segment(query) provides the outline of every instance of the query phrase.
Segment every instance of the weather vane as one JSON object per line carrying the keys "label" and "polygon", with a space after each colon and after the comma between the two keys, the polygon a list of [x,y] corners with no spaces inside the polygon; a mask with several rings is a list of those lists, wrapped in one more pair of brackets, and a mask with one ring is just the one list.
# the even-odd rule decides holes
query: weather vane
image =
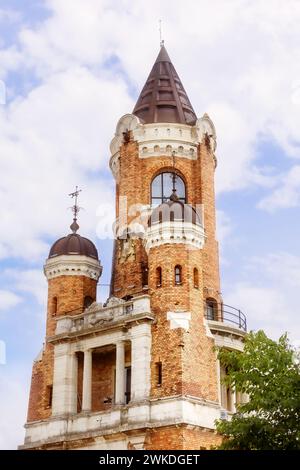
{"label": "weather vane", "polygon": [[79,228],[79,226],[77,223],[77,216],[81,208],[78,205],[78,199],[79,193],[83,190],[79,189],[78,190],[78,186],[76,186],[75,191],[69,194],[69,196],[73,199],[75,198],[74,204],[71,208],[74,217],[73,218],[73,222],[70,227],[73,233],[76,233]]}
{"label": "weather vane", "polygon": [[159,28],[160,42],[160,46],[161,48],[164,44],[164,40],[162,38],[162,21],[160,18],[159,23]]}

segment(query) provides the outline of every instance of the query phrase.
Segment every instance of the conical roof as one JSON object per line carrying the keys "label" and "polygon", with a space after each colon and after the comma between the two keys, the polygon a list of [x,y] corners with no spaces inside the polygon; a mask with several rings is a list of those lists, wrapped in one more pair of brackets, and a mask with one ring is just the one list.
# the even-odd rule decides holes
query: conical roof
{"label": "conical roof", "polygon": [[162,123],[166,122],[173,123],[179,123],[191,125],[195,124],[197,118],[195,113],[179,77],[171,61],[164,45],[162,45],[159,53],[148,78],[138,99],[133,112],[143,123]]}

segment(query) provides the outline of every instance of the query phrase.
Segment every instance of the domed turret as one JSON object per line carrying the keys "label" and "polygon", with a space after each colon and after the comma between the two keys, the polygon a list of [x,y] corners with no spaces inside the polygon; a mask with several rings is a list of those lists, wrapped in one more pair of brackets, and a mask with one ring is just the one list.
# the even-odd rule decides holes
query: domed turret
{"label": "domed turret", "polygon": [[[44,271],[48,281],[55,281],[57,278],[57,286],[66,285],[66,289],[74,294],[75,290],[80,293],[78,299],[75,301],[70,293],[70,302],[64,301],[64,305],[61,311],[68,311],[73,309],[77,309],[87,305],[87,298],[95,302],[96,296],[96,288],[97,282],[102,273],[102,268],[96,247],[92,241],[87,238],[82,236],[77,233],[79,226],[77,222],[77,216],[80,209],[77,203],[77,198],[80,191],[76,186],[76,191],[69,195],[75,198],[75,203],[72,209],[74,214],[72,223],[70,227],[72,233],[60,238],[53,243],[44,267]],[[70,278],[69,280],[62,280],[62,276]],[[53,297],[62,297],[58,293]],[[72,283],[72,288],[69,287]]]}
{"label": "domed turret", "polygon": [[82,255],[93,258],[97,260],[99,259],[97,249],[93,243],[87,238],[83,237],[76,233],[73,233],[68,235],[57,240],[52,246],[49,253],[49,259],[57,256],[64,255]]}
{"label": "domed turret", "polygon": [[161,224],[165,222],[188,222],[197,225],[202,225],[200,216],[194,208],[190,204],[185,204],[179,200],[176,194],[176,190],[173,190],[173,194],[171,196],[169,201],[161,204],[153,210],[148,220],[148,226],[150,227],[156,224]]}
{"label": "domed turret", "polygon": [[68,235],[57,240],[52,246],[50,250],[48,259],[63,255],[81,255],[93,258],[99,261],[97,248],[95,246],[92,241],[76,233],[78,232],[79,226],[77,222],[77,215],[80,209],[77,203],[77,198],[80,191],[76,185],[76,191],[70,194],[71,198],[75,197],[75,203],[72,209],[74,216],[72,224],[70,226],[72,233]]}

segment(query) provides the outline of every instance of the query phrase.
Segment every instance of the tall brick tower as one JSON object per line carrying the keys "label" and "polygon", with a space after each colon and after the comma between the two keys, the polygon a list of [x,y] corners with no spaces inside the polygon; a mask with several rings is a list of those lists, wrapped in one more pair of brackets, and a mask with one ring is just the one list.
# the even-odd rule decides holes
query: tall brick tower
{"label": "tall brick tower", "polygon": [[[220,383],[220,379],[226,372],[218,363],[214,345],[242,350],[246,324],[245,316],[239,311],[224,304],[220,292],[218,246],[215,235],[215,207],[214,184],[216,136],[214,125],[206,113],[199,120],[163,44],[133,112],[120,118],[112,141],[110,166],[116,181],[116,221],[110,297],[104,305],[95,302],[95,284],[102,271],[92,242],[85,242],[85,261],[90,267],[77,272],[83,253],[74,255],[65,238],[53,245],[45,269],[49,284],[47,343],[43,356],[35,362],[25,442],[23,448],[148,449],[194,449],[209,448],[221,440],[214,430],[214,419],[230,417],[240,396]],[[47,390],[53,383],[53,398],[52,403]],[[80,237],[76,233],[68,237]]]}

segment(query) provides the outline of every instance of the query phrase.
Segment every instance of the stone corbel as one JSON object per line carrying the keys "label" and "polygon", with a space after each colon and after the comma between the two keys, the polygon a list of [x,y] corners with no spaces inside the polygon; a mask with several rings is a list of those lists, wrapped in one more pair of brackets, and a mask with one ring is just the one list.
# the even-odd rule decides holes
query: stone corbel
{"label": "stone corbel", "polygon": [[215,127],[212,121],[207,113],[205,113],[202,117],[197,120],[195,127],[199,142],[202,143],[205,139],[209,139],[209,142],[212,153],[214,154],[216,149],[217,144],[216,143],[216,132]]}

